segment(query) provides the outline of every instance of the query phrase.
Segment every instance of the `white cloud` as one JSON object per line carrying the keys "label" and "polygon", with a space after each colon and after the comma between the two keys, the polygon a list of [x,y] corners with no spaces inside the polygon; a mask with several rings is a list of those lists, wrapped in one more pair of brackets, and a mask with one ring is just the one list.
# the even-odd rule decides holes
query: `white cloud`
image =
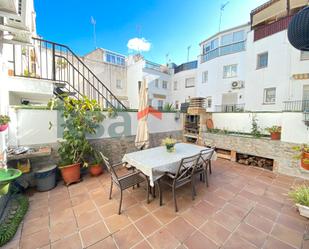
{"label": "white cloud", "polygon": [[128,41],[127,46],[129,49],[137,51],[149,51],[151,46],[151,43],[144,38],[133,38]]}

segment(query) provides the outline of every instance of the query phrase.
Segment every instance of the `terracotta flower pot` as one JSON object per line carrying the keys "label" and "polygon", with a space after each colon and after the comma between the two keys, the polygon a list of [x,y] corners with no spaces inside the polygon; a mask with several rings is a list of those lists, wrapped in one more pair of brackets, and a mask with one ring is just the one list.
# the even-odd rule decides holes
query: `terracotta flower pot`
{"label": "terracotta flower pot", "polygon": [[281,132],[271,132],[271,140],[280,140],[281,138]]}
{"label": "terracotta flower pot", "polygon": [[99,164],[94,164],[96,165],[91,165],[89,169],[89,171],[92,177],[93,176],[97,176],[103,173],[102,166]]}
{"label": "terracotta flower pot", "polygon": [[0,125],[0,132],[1,132],[5,131],[8,127],[8,124],[4,124],[6,125]]}
{"label": "terracotta flower pot", "polygon": [[12,69],[8,69],[8,76],[14,76],[14,70]]}
{"label": "terracotta flower pot", "polygon": [[75,164],[69,165],[60,168],[62,177],[66,185],[71,185],[69,184],[75,183],[80,181],[80,163]]}
{"label": "terracotta flower pot", "polygon": [[303,158],[309,159],[309,152],[303,152],[302,157]]}

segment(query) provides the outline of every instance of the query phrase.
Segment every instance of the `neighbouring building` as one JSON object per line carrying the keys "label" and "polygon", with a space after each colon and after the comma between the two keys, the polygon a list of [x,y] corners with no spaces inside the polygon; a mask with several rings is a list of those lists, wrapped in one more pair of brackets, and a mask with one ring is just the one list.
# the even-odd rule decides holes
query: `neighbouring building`
{"label": "neighbouring building", "polygon": [[220,32],[200,43],[201,55],[199,56],[199,60],[197,78],[197,95],[203,97],[207,98],[206,102],[207,110],[211,112],[216,111],[221,112],[243,110],[245,102],[245,85],[246,69],[247,35],[250,29],[250,24],[245,24],[234,28]]}
{"label": "neighbouring building", "polygon": [[246,86],[245,90],[248,97],[246,101],[246,109],[260,111],[272,111],[289,110],[293,111],[297,109],[301,110],[305,108],[303,100],[309,100],[309,53],[303,52],[296,49],[289,43],[287,35],[287,29],[292,16],[309,3],[307,0],[278,0],[276,1],[270,1],[255,9],[251,13],[251,30],[248,35],[247,42],[246,75]]}
{"label": "neighbouring building", "polygon": [[155,108],[162,109],[166,103],[170,103],[171,87],[171,70],[166,66],[162,65],[146,60],[142,56],[138,55],[129,56],[127,62],[127,72],[128,92],[128,96],[130,103],[130,107],[134,109],[138,108],[138,102],[139,82],[146,81],[148,86],[148,99],[149,105]]}
{"label": "neighbouring building", "polygon": [[251,14],[251,23],[220,32],[200,43],[201,54],[199,58],[197,89],[197,96],[207,98],[208,110],[214,112],[268,111],[301,111],[309,107],[309,53],[299,51],[292,47],[287,38],[287,30],[289,22],[295,13],[308,4],[308,0],[271,0],[253,10]]}
{"label": "neighbouring building", "polygon": [[171,103],[176,109],[180,109],[181,102],[182,103],[187,102],[191,97],[195,97],[196,96],[197,74],[197,70],[198,62],[196,61],[192,61],[190,62],[184,63],[178,66],[174,67],[174,68],[171,80]]}
{"label": "neighbouring building", "polygon": [[127,90],[127,75],[126,58],[125,56],[102,48],[99,48],[83,56],[82,58],[84,62],[93,72],[116,96],[126,107],[131,107],[128,99]]}

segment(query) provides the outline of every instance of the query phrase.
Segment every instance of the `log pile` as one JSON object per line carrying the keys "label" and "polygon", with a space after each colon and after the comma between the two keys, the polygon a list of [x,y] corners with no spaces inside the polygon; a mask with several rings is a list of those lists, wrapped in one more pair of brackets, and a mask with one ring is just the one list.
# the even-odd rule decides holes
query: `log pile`
{"label": "log pile", "polygon": [[260,157],[243,154],[238,154],[237,157],[237,162],[241,164],[253,166],[262,168],[270,170],[273,170],[273,160],[271,159]]}

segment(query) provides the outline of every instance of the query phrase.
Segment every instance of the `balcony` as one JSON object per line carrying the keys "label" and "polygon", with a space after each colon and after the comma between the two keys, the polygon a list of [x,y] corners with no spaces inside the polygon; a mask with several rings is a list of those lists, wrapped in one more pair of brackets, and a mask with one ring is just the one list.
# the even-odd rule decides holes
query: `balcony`
{"label": "balcony", "polygon": [[229,105],[216,105],[215,108],[215,112],[231,113],[236,112],[244,112],[245,108],[245,104],[231,104]]}
{"label": "balcony", "polygon": [[184,63],[175,68],[175,74],[180,72],[183,71],[194,69],[198,68],[197,67],[197,61],[193,61],[185,63]]}
{"label": "balcony", "polygon": [[264,38],[279,32],[284,30],[288,28],[289,22],[291,21],[292,17],[293,16],[288,16],[284,18],[274,22],[270,24],[267,24],[256,29],[255,28],[254,35],[254,41],[256,41]]}
{"label": "balcony", "polygon": [[296,101],[285,101],[284,104],[284,111],[289,112],[300,112],[309,111],[309,100],[300,100]]}
{"label": "balcony", "polygon": [[150,61],[148,61],[146,59],[145,64],[145,68],[154,70],[160,72],[164,73],[169,74],[169,71],[167,67]]}
{"label": "balcony", "polygon": [[201,63],[211,60],[217,57],[226,55],[240,52],[245,50],[246,46],[246,40],[243,41],[231,44],[224,46],[219,47],[216,49],[210,51],[205,54],[201,55]]}

